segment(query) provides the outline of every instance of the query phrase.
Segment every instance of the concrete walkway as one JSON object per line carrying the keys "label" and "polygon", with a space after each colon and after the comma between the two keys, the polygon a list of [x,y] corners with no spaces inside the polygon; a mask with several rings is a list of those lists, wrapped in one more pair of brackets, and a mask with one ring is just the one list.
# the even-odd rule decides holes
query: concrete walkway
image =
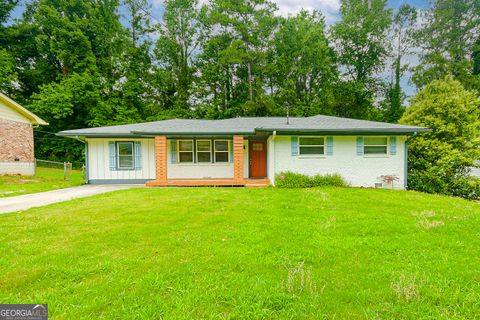
{"label": "concrete walkway", "polygon": [[73,199],[87,197],[95,195],[114,191],[128,189],[134,187],[140,187],[140,185],[84,185],[82,186],[60,189],[50,191],[3,198],[0,198],[0,214],[30,209],[34,207],[38,207],[61,202],[68,201]]}

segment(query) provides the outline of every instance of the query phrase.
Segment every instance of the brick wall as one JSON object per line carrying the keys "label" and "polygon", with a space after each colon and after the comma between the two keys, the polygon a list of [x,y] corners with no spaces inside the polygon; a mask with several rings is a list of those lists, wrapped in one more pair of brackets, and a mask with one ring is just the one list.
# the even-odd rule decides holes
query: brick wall
{"label": "brick wall", "polygon": [[34,162],[33,128],[31,124],[23,123],[1,119],[0,120],[0,162]]}

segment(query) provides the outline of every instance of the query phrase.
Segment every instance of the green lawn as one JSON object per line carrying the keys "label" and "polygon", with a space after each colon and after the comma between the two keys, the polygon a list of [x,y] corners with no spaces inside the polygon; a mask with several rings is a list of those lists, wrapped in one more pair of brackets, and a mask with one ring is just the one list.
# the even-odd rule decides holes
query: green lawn
{"label": "green lawn", "polygon": [[75,186],[83,184],[84,182],[81,171],[73,170],[69,175],[67,180],[63,180],[63,169],[37,167],[35,176],[0,176],[0,198],[5,197],[51,190]]}
{"label": "green lawn", "polygon": [[411,192],[347,188],[297,189],[189,188],[131,189],[0,216],[0,303],[48,303],[52,319],[417,319],[472,319],[480,317],[480,204],[459,199]]}

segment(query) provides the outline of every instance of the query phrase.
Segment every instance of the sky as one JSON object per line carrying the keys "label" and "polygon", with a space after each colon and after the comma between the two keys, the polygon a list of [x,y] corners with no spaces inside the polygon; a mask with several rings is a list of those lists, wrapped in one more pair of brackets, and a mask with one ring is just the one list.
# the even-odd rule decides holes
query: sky
{"label": "sky", "polygon": [[[327,24],[332,25],[341,18],[339,16],[340,0],[271,0],[276,3],[279,9],[278,14],[284,16],[292,15],[297,13],[302,9],[312,10],[316,9],[321,11],[325,16]],[[428,5],[428,0],[387,0],[389,7],[393,9],[397,8],[402,4],[406,3],[420,9],[425,9]],[[152,16],[155,20],[160,21],[163,14],[163,4],[164,0],[150,0],[152,7]],[[401,86],[407,96],[411,96],[415,94],[416,90],[414,86],[409,81],[409,76],[408,74],[402,78]],[[13,18],[20,17],[28,0],[20,0],[20,5],[14,10]],[[412,66],[416,63],[416,57],[405,57]],[[200,3],[209,1],[207,0],[199,0]]]}

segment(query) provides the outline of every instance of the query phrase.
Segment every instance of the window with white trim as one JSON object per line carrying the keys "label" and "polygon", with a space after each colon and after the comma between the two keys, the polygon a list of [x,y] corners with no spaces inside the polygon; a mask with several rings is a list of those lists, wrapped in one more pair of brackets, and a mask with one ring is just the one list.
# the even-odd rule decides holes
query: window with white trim
{"label": "window with white trim", "polygon": [[196,140],[196,158],[198,163],[210,163],[211,161],[212,154],[211,149],[211,140]]}
{"label": "window with white trim", "polygon": [[180,163],[193,163],[194,161],[194,145],[193,140],[178,140],[178,158]]}
{"label": "window with white trim", "polygon": [[325,153],[325,138],[323,137],[299,137],[299,155],[324,155]]}
{"label": "window with white trim", "polygon": [[132,142],[117,142],[117,167],[118,169],[122,169],[129,170],[134,169],[134,143]]}
{"label": "window with white trim", "polygon": [[229,162],[229,141],[227,140],[214,140],[214,154],[215,162]]}
{"label": "window with white trim", "polygon": [[373,137],[364,137],[364,154],[367,155],[385,155],[387,154],[388,146],[387,148],[388,142],[388,138],[386,137],[375,137],[371,136]]}

